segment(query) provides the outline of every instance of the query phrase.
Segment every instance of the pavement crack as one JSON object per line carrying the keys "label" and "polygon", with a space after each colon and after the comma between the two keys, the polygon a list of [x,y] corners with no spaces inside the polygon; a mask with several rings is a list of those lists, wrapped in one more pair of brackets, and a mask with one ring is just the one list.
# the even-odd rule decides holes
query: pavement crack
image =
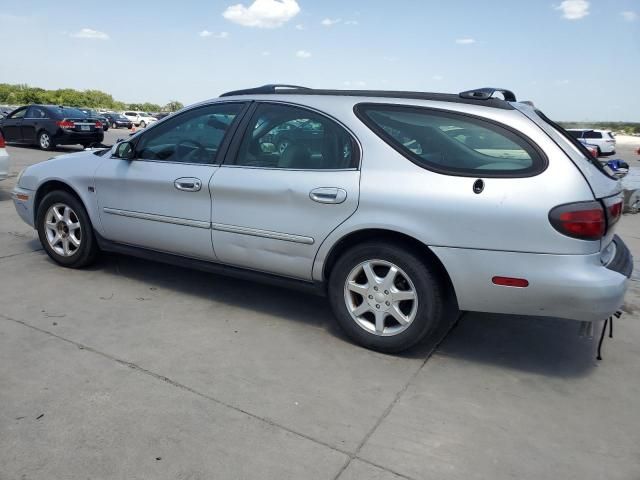
{"label": "pavement crack", "polygon": [[44,249],[40,248],[38,249],[26,252],[23,252],[19,253],[0,256],[0,260],[8,258],[11,258],[19,256],[33,253],[42,251]]}

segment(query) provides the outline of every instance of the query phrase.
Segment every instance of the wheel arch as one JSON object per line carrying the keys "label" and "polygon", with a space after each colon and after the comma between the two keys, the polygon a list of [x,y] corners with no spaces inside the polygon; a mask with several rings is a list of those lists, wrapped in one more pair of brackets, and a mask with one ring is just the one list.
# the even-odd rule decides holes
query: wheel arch
{"label": "wheel arch", "polygon": [[78,200],[88,212],[87,206],[76,190],[68,184],[59,180],[47,180],[38,187],[35,194],[33,208],[34,224],[36,223],[38,210],[43,198],[49,193],[53,191],[60,190],[68,192]]}
{"label": "wheel arch", "polygon": [[322,279],[327,282],[332,270],[340,256],[350,248],[361,243],[373,240],[388,243],[395,245],[401,244],[406,248],[410,250],[420,257],[423,261],[435,267],[439,278],[450,295],[450,300],[457,306],[457,297],[453,283],[443,263],[433,251],[425,244],[419,240],[409,235],[392,230],[376,228],[368,228],[351,232],[345,235],[333,245],[326,257],[322,267]]}

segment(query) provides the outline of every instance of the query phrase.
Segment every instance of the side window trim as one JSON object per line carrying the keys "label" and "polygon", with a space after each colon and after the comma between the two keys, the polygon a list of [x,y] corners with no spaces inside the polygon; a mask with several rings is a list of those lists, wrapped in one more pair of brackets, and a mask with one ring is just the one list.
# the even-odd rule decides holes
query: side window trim
{"label": "side window trim", "polygon": [[[548,158],[542,149],[532,140],[521,132],[507,125],[488,118],[467,113],[436,108],[405,104],[395,104],[371,102],[364,102],[354,105],[354,113],[370,130],[384,142],[414,164],[429,171],[450,176],[480,178],[526,178],[539,175],[548,168]],[[479,122],[480,126],[487,124],[508,131],[530,146],[536,154],[537,158],[532,158],[535,169],[529,172],[517,171],[510,172],[506,171],[493,172],[490,170],[458,171],[444,167],[440,168],[418,161],[393,141],[385,131],[367,116],[365,111],[369,108],[395,109],[408,111],[412,110],[417,111],[431,112],[445,116],[458,117],[463,120]]]}
{"label": "side window trim", "polygon": [[[238,126],[235,136],[226,155],[225,159],[222,166],[233,168],[238,168],[266,170],[290,170],[315,172],[320,171],[355,171],[360,170],[362,158],[362,146],[360,141],[353,131],[337,119],[324,112],[305,105],[292,102],[273,100],[266,100],[264,101],[252,101],[250,107],[246,110],[243,120]],[[352,141],[354,148],[353,155],[355,155],[356,163],[353,167],[338,169],[326,169],[322,170],[314,169],[309,170],[305,169],[268,167],[239,165],[235,164],[242,142],[249,129],[252,120],[256,111],[261,105],[272,105],[293,107],[301,109],[322,117],[334,123],[347,132]]]}
{"label": "side window trim", "polygon": [[[216,158],[216,162],[206,163],[198,163],[178,162],[169,160],[153,159],[148,159],[138,158],[136,153],[135,161],[153,162],[189,165],[214,166],[220,166],[223,162],[228,153],[228,149],[232,139],[235,135],[239,124],[244,118],[252,102],[246,101],[225,101],[223,102],[214,102],[187,109],[183,111],[178,115],[172,116],[172,120],[179,118],[184,115],[190,113],[194,110],[204,108],[221,105],[240,104],[242,107],[227,130],[221,143]],[[136,137],[133,145],[136,151],[141,140],[152,131],[155,125],[153,125]]]}

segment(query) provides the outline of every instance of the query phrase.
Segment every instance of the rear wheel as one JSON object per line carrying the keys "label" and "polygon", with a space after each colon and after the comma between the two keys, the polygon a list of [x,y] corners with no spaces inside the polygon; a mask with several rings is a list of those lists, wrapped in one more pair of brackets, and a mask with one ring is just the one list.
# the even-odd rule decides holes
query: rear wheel
{"label": "rear wheel", "polygon": [[41,149],[46,151],[51,150],[54,146],[53,140],[52,139],[49,133],[45,131],[41,131],[38,135],[38,145]]}
{"label": "rear wheel", "polygon": [[140,127],[142,128],[146,128],[146,123],[143,121],[140,122]]}
{"label": "rear wheel", "polygon": [[71,268],[80,268],[92,264],[98,252],[98,247],[93,232],[92,225],[84,207],[78,199],[66,191],[53,191],[46,195],[38,207],[36,225],[40,241],[47,254],[57,263],[63,266]]}
{"label": "rear wheel", "polygon": [[384,352],[398,352],[413,346],[434,330],[443,317],[444,307],[443,290],[434,269],[413,252],[383,243],[367,243],[348,250],[336,262],[329,279],[329,297],[335,315],[341,327],[354,341],[367,348]]}
{"label": "rear wheel", "polygon": [[117,125],[114,121],[112,124],[112,127],[113,129],[117,129]]}

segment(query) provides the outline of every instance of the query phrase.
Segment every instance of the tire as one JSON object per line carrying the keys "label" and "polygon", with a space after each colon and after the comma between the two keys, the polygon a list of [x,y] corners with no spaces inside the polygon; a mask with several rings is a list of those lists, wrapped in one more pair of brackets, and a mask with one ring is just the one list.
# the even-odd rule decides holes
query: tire
{"label": "tire", "polygon": [[114,123],[116,122],[112,123],[112,129],[116,129],[118,128],[116,123]]}
{"label": "tire", "polygon": [[49,151],[53,149],[55,145],[51,136],[48,132],[43,130],[39,132],[37,139],[39,148],[45,151]]}
{"label": "tire", "polygon": [[[90,220],[84,206],[76,197],[65,191],[57,190],[47,194],[39,204],[36,219],[36,226],[41,244],[49,256],[58,264],[70,268],[80,268],[90,265],[95,259],[99,251]],[[75,228],[68,228],[75,224],[79,226]],[[56,242],[56,234],[59,239]]]}
{"label": "tire", "polygon": [[[411,250],[379,242],[372,242],[356,246],[345,252],[337,261],[330,274],[328,291],[331,305],[339,325],[352,340],[364,347],[381,352],[394,353],[407,349],[421,341],[441,323],[445,310],[444,292],[436,270]],[[396,268],[395,282],[386,285],[378,282],[391,271],[391,266]],[[365,268],[368,263],[376,276],[372,281]],[[405,324],[397,320],[397,312],[389,313],[398,308]],[[378,316],[384,319],[380,322],[375,322]],[[361,315],[358,308],[366,310]],[[414,299],[408,299],[412,291]]]}
{"label": "tire", "polygon": [[146,128],[146,123],[143,121],[141,121],[140,124],[140,128],[144,128],[142,129]]}

